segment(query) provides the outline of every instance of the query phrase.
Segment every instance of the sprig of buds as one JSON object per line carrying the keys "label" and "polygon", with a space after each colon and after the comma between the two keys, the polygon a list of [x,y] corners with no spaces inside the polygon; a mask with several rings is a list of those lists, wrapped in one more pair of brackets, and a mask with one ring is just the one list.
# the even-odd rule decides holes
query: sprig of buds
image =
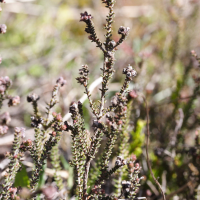
{"label": "sprig of buds", "polygon": [[0,199],[3,199],[8,200],[12,199],[13,195],[15,195],[16,191],[14,194],[12,186],[15,179],[15,177],[21,166],[21,164],[20,162],[24,156],[22,152],[19,151],[21,143],[22,138],[24,138],[25,134],[25,129],[22,127],[16,127],[15,130],[14,136],[14,140],[11,153],[6,153],[6,158],[7,156],[10,160],[10,162],[7,170],[5,176],[4,183],[2,186],[3,188],[1,192],[0,193]]}
{"label": "sprig of buds", "polygon": [[84,13],[81,13],[80,21],[81,21],[85,22],[87,26],[86,25],[85,32],[86,32],[90,35],[88,37],[93,43],[94,41],[97,45],[97,47],[99,47],[104,53],[104,50],[102,46],[102,43],[97,36],[96,33],[93,23],[91,19],[92,19],[92,16],[89,14],[88,13],[86,10]]}
{"label": "sprig of buds", "polygon": [[[127,162],[118,156],[115,167],[110,170],[107,170],[112,151],[118,138],[121,134],[122,128],[126,120],[127,104],[127,91],[129,83],[137,73],[130,65],[122,71],[126,76],[124,83],[119,93],[114,96],[109,107],[105,108],[105,97],[108,90],[109,83],[115,71],[114,68],[115,55],[116,47],[124,41],[128,35],[130,28],[120,26],[118,33],[122,36],[117,43],[112,38],[112,25],[114,17],[114,13],[113,9],[115,2],[114,0],[102,0],[102,4],[103,2],[109,10],[109,13],[106,19],[107,22],[105,26],[106,31],[104,47],[98,38],[92,20],[92,16],[86,12],[81,13],[80,21],[86,22],[86,33],[89,33],[89,38],[92,42],[96,42],[98,48],[99,48],[103,51],[104,59],[103,68],[101,68],[103,81],[102,82],[102,86],[100,90],[100,95],[99,106],[92,101],[88,88],[88,77],[89,71],[87,65],[83,65],[79,71],[80,77],[76,78],[78,82],[85,87],[85,93],[87,94],[91,109],[96,119],[93,120],[92,126],[94,134],[90,139],[89,146],[86,141],[88,136],[85,131],[83,118],[77,103],[73,102],[70,107],[70,112],[72,115],[73,125],[69,125],[65,123],[71,132],[72,134],[73,158],[71,163],[74,167],[76,172],[77,186],[78,193],[77,194],[78,198],[83,200],[102,197],[109,198],[109,197],[102,193],[101,186],[105,179],[106,179],[114,173]],[[101,142],[104,135],[106,136],[107,140],[105,149],[101,156],[98,168],[100,173],[97,178],[95,185],[96,188],[92,189],[89,195],[87,193],[87,188],[88,176],[90,168],[90,162],[94,159],[99,147],[101,146]],[[108,125],[103,124],[103,117],[106,115]],[[80,145],[76,142],[79,141]]]}

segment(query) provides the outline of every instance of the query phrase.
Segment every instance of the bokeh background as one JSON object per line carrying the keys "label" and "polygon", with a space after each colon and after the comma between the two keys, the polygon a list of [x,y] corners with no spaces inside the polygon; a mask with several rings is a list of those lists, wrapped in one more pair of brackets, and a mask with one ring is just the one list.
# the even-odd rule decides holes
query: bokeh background
{"label": "bokeh background", "polygon": [[[123,81],[122,69],[130,63],[139,74],[130,85],[130,90],[134,89],[138,93],[138,97],[134,100],[130,128],[129,154],[136,154],[143,168],[145,179],[140,193],[152,199],[160,199],[158,192],[150,176],[146,165],[144,149],[144,136],[146,117],[145,108],[140,93],[146,96],[149,105],[151,138],[151,151],[152,167],[156,177],[160,177],[164,190],[169,194],[183,186],[194,176],[190,163],[198,170],[200,170],[199,160],[193,160],[199,150],[195,145],[195,133],[198,133],[200,116],[199,89],[199,63],[190,54],[193,49],[200,55],[200,35],[199,0],[117,0],[115,8],[115,22],[113,26],[113,39],[118,41],[119,37],[117,33],[119,26],[127,26],[131,29],[128,39],[119,47],[115,57],[115,74],[110,85],[107,97],[109,102],[110,97],[119,89]],[[9,108],[12,119],[8,135],[0,137],[0,159],[4,160],[4,153],[9,150],[12,143],[12,128],[16,126],[25,126],[27,130],[27,137],[31,138],[33,133],[30,124],[30,117],[32,113],[31,105],[26,102],[26,96],[30,93],[34,92],[40,95],[40,110],[45,113],[45,104],[49,101],[53,86],[58,77],[63,76],[67,81],[67,85],[60,91],[60,102],[55,111],[60,112],[63,116],[67,114],[70,103],[79,99],[83,94],[83,90],[75,79],[78,75],[78,69],[84,64],[88,64],[90,72],[90,84],[100,77],[103,55],[88,38],[88,35],[84,32],[85,24],[79,21],[81,12],[87,11],[92,15],[98,36],[103,40],[105,32],[103,28],[107,11],[100,0],[48,0],[32,1],[24,0],[19,1],[7,0],[7,4],[2,4],[0,23],[7,25],[7,33],[0,36],[0,53],[2,60],[0,67],[0,76],[9,76],[14,82],[9,94],[21,96],[21,104],[14,108]],[[179,193],[175,194],[176,198],[183,199],[194,199],[198,197],[197,182],[192,186]],[[66,160],[70,160],[70,137],[66,132],[61,143],[61,150]],[[86,125],[90,130],[92,119],[87,100],[84,106]],[[99,98],[99,92],[98,87],[91,93],[94,100]],[[181,126],[177,127],[181,117],[180,112],[184,114]],[[3,111],[9,109],[4,106]]]}

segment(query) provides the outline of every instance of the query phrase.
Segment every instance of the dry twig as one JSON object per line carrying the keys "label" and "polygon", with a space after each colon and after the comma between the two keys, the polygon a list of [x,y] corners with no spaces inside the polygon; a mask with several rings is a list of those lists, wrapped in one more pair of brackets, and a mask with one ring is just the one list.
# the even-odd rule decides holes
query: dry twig
{"label": "dry twig", "polygon": [[162,188],[160,184],[156,178],[155,177],[152,170],[149,157],[149,152],[148,154],[149,150],[149,148],[148,150],[150,140],[149,136],[150,138],[149,122],[149,115],[148,104],[145,97],[143,95],[143,99],[144,101],[146,106],[147,122],[147,127],[146,142],[146,150],[147,164],[150,171],[151,175],[155,182],[158,186],[161,192],[163,199],[164,200],[166,200],[166,198]]}

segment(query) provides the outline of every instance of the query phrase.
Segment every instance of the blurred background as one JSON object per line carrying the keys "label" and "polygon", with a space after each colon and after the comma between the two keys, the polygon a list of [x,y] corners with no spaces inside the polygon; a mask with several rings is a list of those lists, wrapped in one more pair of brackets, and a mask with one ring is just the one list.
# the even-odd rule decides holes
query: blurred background
{"label": "blurred background", "polygon": [[[162,177],[162,184],[168,194],[185,185],[192,176],[193,171],[189,166],[192,159],[194,167],[199,170],[199,158],[193,157],[199,155],[195,146],[195,137],[199,130],[200,109],[199,96],[199,63],[191,55],[191,50],[195,50],[200,55],[200,35],[199,0],[117,0],[115,7],[115,22],[113,26],[113,38],[116,42],[119,38],[117,31],[120,26],[127,26],[131,29],[128,38],[118,49],[115,56],[115,68],[116,72],[109,87],[107,98],[109,99],[120,87],[124,78],[122,74],[123,68],[130,64],[136,69],[138,75],[130,85],[130,89],[145,95],[149,104],[151,137],[151,156],[155,177]],[[39,108],[45,113],[45,105],[50,99],[53,86],[58,77],[63,76],[67,81],[67,85],[60,91],[60,101],[55,111],[61,113],[64,117],[68,112],[69,105],[73,100],[77,101],[83,94],[83,90],[75,79],[78,75],[78,69],[84,64],[89,65],[91,83],[100,77],[103,55],[88,39],[88,35],[84,32],[85,24],[80,21],[80,13],[87,11],[92,15],[98,37],[103,41],[105,32],[103,26],[108,11],[100,0],[42,0],[38,1],[30,0],[15,1],[11,0],[6,0],[6,4],[1,4],[2,10],[0,24],[7,24],[7,32],[0,37],[1,48],[0,53],[2,60],[0,67],[0,76],[9,76],[13,83],[9,94],[21,96],[21,104],[14,108],[9,108],[12,120],[9,134],[0,138],[0,158],[4,159],[4,153],[9,150],[12,143],[12,128],[16,126],[25,126],[27,130],[27,137],[31,139],[33,131],[30,125],[30,117],[33,111],[31,105],[26,102],[26,96],[30,93],[34,92],[41,96]],[[144,153],[144,133],[146,114],[142,100],[139,95],[133,102],[130,129],[130,154],[136,154],[143,167],[145,178],[142,194],[154,199],[159,199],[158,189],[154,186],[145,163]],[[195,199],[197,194],[197,185],[182,191],[177,197],[181,199]],[[70,143],[69,136],[66,132],[60,148],[66,160],[70,159]],[[86,126],[90,129],[92,116],[86,100],[84,107]],[[98,87],[93,91],[92,98],[98,99],[99,92]],[[6,105],[2,110],[6,112]],[[181,118],[182,124],[178,125]]]}

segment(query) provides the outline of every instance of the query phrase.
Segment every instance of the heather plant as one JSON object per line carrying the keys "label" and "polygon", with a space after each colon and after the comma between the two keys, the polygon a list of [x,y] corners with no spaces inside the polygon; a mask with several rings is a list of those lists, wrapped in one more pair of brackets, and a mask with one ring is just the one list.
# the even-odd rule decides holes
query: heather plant
{"label": "heather plant", "polygon": [[[0,36],[9,40],[1,40],[5,56],[1,69],[4,75],[8,74],[15,84],[11,87],[7,88],[5,81],[8,77],[2,77],[1,90],[6,91],[2,96],[3,106],[0,125],[2,133],[14,133],[14,142],[11,152],[5,154],[10,163],[1,175],[1,199],[7,199],[74,199],[143,199],[164,199],[199,199],[199,193],[199,75],[198,26],[199,1],[156,1],[144,6],[146,10],[135,11],[131,4],[136,5],[137,1],[117,1],[116,14],[114,24],[114,1],[102,1],[109,11],[105,26],[105,41],[101,38],[100,21],[105,10],[99,8],[98,1],[50,1],[44,6],[48,14],[53,10],[55,15],[51,18],[41,15],[36,19],[37,13],[33,3],[31,7],[35,15],[28,18],[22,13],[20,17],[8,18],[9,30],[7,34]],[[20,97],[24,96],[27,91],[36,90],[28,95],[27,100],[29,104],[23,102],[25,98],[21,98],[22,104],[19,108],[19,121],[25,121],[25,126],[33,129],[13,128],[7,110],[6,102],[11,102],[12,97],[6,94],[15,93],[15,89]],[[98,52],[102,53],[103,59],[102,75],[100,92],[91,89],[94,82],[94,74],[99,73]],[[81,7],[72,6],[74,11],[82,12],[81,6],[90,4],[98,17],[93,18],[88,12],[83,12],[80,19],[80,24],[69,8],[75,2]],[[76,67],[80,65],[81,55],[88,65],[82,65],[77,80],[81,87],[77,87],[72,78],[76,71]],[[48,81],[49,73],[53,73],[53,80],[60,72],[67,82],[61,77],[53,87]],[[81,22],[86,24],[86,31],[92,44],[82,41],[83,36]],[[18,177],[24,177],[28,180],[25,185],[18,184]],[[29,27],[27,32],[20,28],[28,20]],[[81,97],[80,102],[76,100],[85,90],[86,102]],[[30,139],[23,137],[28,135],[30,130],[35,137]],[[10,41],[13,46],[9,50],[9,55],[5,53]],[[6,33],[6,26],[1,24],[1,33]],[[122,26],[117,31],[117,27],[120,23],[130,26],[130,28]],[[51,98],[46,98],[52,86],[53,90]],[[20,42],[19,51],[11,51]],[[141,180],[140,171],[145,181],[140,185]],[[31,103],[34,111],[28,111]],[[65,68],[74,68],[73,73]],[[8,39],[15,35],[19,35],[12,40]],[[62,174],[64,168],[67,179]],[[2,15],[3,19],[7,19],[6,15]],[[81,45],[75,44],[76,39]],[[162,190],[166,197],[161,196]],[[65,18],[62,23],[59,18]],[[141,75],[136,77],[136,71]],[[77,88],[74,94],[72,88]],[[54,169],[50,174],[49,168]],[[145,133],[147,141],[145,146]],[[186,7],[183,2],[188,2]],[[45,108],[44,102],[48,102]],[[118,82],[122,84],[121,89]],[[23,63],[24,58],[28,59]],[[154,12],[149,13],[149,9]]]}
{"label": "heather plant", "polygon": [[[109,83],[115,71],[114,69],[115,55],[118,46],[125,40],[131,28],[122,26],[119,28],[118,33],[121,37],[116,43],[112,38],[112,25],[114,17],[114,13],[113,8],[116,1],[110,0],[102,1],[109,10],[106,20],[107,22],[104,27],[106,31],[105,38],[105,42],[102,43],[98,37],[92,20],[92,16],[86,12],[81,13],[80,21],[86,23],[85,32],[89,34],[89,39],[96,44],[103,54],[102,81],[102,85],[100,89],[100,99],[97,101],[93,101],[89,89],[89,66],[83,65],[79,72],[80,76],[76,79],[85,89],[94,120],[92,126],[92,131],[86,130],[84,119],[83,106],[81,101],[71,103],[69,110],[71,116],[72,122],[64,121],[60,113],[53,112],[52,110],[58,102],[58,95],[60,88],[66,84],[66,80],[61,77],[57,80],[52,92],[52,97],[46,107],[46,113],[43,114],[38,107],[38,102],[40,98],[37,94],[33,93],[27,96],[27,101],[32,104],[34,114],[31,117],[31,125],[34,129],[34,142],[31,139],[23,140],[25,129],[17,127],[15,129],[13,146],[11,152],[5,155],[10,161],[2,186],[0,199],[35,199],[37,195],[43,192],[44,198],[51,199],[66,199],[69,197],[67,189],[63,184],[63,180],[57,173],[61,168],[58,150],[60,140],[64,131],[70,131],[72,139],[72,157],[70,164],[74,170],[74,177],[75,183],[72,192],[78,199],[120,199],[122,198],[135,199],[140,186],[141,177],[139,177],[141,167],[134,156],[128,159],[128,155],[126,145],[128,141],[127,128],[130,114],[127,115],[128,107],[130,107],[130,99],[128,105],[128,92],[129,83],[137,74],[133,67],[129,65],[121,71],[125,75],[124,82],[120,90],[112,98],[110,103],[106,104],[106,95],[109,88]],[[13,187],[16,175],[22,168],[21,162],[27,152],[33,161],[34,166],[29,179],[29,184],[27,184],[28,192],[26,193],[18,187]],[[45,189],[41,189],[38,184],[44,167],[50,155],[52,165],[55,170],[54,177],[58,193],[54,189],[49,189],[50,193],[48,193],[48,187]],[[116,195],[107,195],[102,187],[106,180],[124,167],[127,166],[127,170],[122,172],[119,177],[121,182],[117,187],[121,192]],[[118,140],[121,140],[117,158],[114,166],[110,168],[109,164],[114,147]],[[88,185],[91,166],[91,161],[96,161],[96,177],[92,177],[94,185]],[[2,84],[3,91],[1,97],[2,101],[7,98],[5,93],[10,83],[8,77],[2,78],[6,80]],[[16,105],[19,101],[19,97],[9,98],[8,105]],[[97,154],[102,144],[104,148],[103,152],[99,155],[101,159],[96,159]],[[105,146],[102,140],[106,141]],[[144,197],[139,199],[146,199]]]}
{"label": "heather plant", "polygon": [[[12,149],[12,153],[7,153],[6,157],[7,156],[9,157],[10,161],[7,172],[6,171],[5,178],[5,182],[1,191],[2,196],[1,197],[3,200],[4,194],[8,193],[9,190],[12,190],[12,186],[16,175],[20,167],[20,166],[19,162],[23,155],[19,150],[20,146],[21,139],[24,135],[24,128],[22,128],[16,127],[15,129],[13,146]],[[8,90],[11,85],[12,85],[12,81],[8,78],[10,77],[4,76],[6,77],[0,77],[0,112],[2,107],[5,100],[8,100],[8,106],[14,106],[20,103],[20,98],[21,97],[17,96],[12,97],[11,95],[8,95]],[[8,129],[8,124],[10,123],[11,119],[9,112],[0,113],[0,134],[3,135],[7,133]]]}
{"label": "heather plant", "polygon": [[[15,106],[20,103],[20,97],[18,96],[12,96],[7,94],[8,92],[9,87],[12,85],[12,81],[10,80],[8,76],[4,76],[6,77],[0,77],[0,111],[3,105],[3,102],[6,100],[8,100],[8,106]],[[9,112],[5,112],[0,114],[0,133],[1,135],[6,134],[8,130],[8,126],[7,126],[11,120]]]}

